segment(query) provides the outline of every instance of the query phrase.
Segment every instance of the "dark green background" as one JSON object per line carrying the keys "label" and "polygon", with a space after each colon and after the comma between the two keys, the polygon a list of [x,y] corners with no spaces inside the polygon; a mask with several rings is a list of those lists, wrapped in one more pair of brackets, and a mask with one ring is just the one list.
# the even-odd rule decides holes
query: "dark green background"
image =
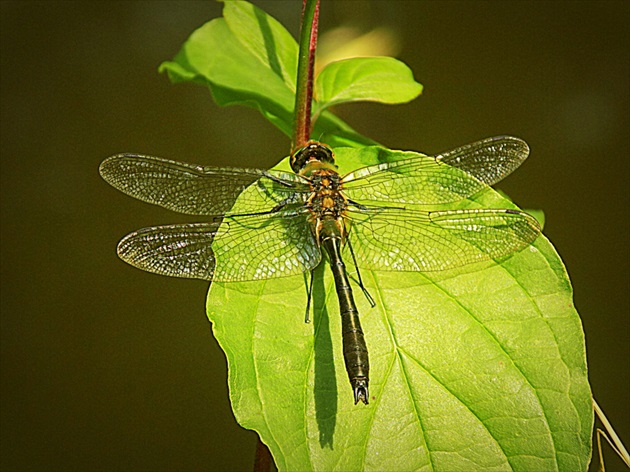
{"label": "dark green background", "polygon": [[[191,85],[172,86],[157,71],[158,63],[172,57],[193,29],[221,13],[215,2],[1,2],[2,366],[2,470],[249,470],[253,462],[255,435],[238,427],[229,407],[225,358],[213,338],[204,311],[206,282],[163,278],[135,270],[116,259],[115,244],[127,232],[147,225],[183,221],[180,216],[132,200],[106,185],[97,174],[98,162],[116,152],[135,151],[208,165],[271,166],[288,150],[288,140],[250,109],[216,107],[205,89]],[[547,218],[545,232],[563,257],[575,288],[575,302],[584,322],[593,392],[622,437],[630,441],[629,390],[629,263],[628,245],[629,73],[629,1],[440,1],[376,2],[323,0],[321,26],[324,31],[347,21],[364,27],[391,26],[402,36],[401,58],[411,66],[426,92],[416,101],[406,106],[352,105],[337,111],[357,130],[393,148],[436,152],[492,135],[511,134],[526,139],[533,151],[526,164],[499,186],[524,208],[543,208]],[[257,1],[296,33],[301,1]],[[620,470],[619,461],[607,450],[609,470]]]}

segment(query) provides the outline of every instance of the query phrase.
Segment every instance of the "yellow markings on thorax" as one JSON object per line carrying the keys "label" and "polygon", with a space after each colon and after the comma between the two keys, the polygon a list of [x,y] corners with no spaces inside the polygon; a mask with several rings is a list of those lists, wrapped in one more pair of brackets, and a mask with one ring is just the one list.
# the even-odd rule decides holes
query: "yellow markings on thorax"
{"label": "yellow markings on thorax", "polygon": [[345,220],[345,213],[347,205],[347,199],[342,192],[342,182],[337,172],[333,169],[322,166],[316,169],[311,169],[309,176],[312,192],[307,201],[307,205],[311,212],[311,220],[317,241],[321,241],[321,233],[324,228],[327,237],[339,237],[344,240],[347,234]]}

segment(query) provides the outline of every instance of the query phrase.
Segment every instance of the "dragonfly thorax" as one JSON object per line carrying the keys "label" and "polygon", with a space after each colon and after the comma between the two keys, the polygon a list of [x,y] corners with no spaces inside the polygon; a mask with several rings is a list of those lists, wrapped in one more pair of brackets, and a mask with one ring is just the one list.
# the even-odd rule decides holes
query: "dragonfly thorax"
{"label": "dragonfly thorax", "polygon": [[341,191],[341,178],[337,172],[329,169],[321,169],[312,173],[310,177],[310,183],[312,192],[307,201],[307,206],[316,218],[331,217],[335,219],[343,216],[347,207],[347,200]]}
{"label": "dragonfly thorax", "polygon": [[310,182],[312,192],[307,201],[307,207],[311,214],[311,222],[314,228],[318,242],[321,236],[327,234],[337,234],[339,238],[343,240],[346,234],[345,227],[345,213],[348,205],[347,200],[341,191],[341,177],[336,171],[329,169],[320,169],[311,173]]}

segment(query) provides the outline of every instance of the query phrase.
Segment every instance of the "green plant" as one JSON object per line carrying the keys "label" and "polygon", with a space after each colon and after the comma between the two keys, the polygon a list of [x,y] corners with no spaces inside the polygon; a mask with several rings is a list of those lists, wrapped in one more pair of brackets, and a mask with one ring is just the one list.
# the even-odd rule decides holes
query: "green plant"
{"label": "green plant", "polygon": [[[306,299],[303,276],[259,282],[212,284],[206,306],[216,336],[228,357],[230,393],[235,416],[243,427],[257,431],[281,470],[404,470],[428,467],[437,470],[585,470],[590,459],[593,414],[581,324],[572,302],[572,291],[563,263],[549,242],[542,236],[528,249],[499,261],[446,271],[427,273],[362,272],[364,282],[377,301],[375,309],[357,296],[372,361],[371,389],[374,400],[366,407],[353,405],[340,352],[341,337],[331,276],[321,265],[315,273],[313,324],[300,323]],[[239,104],[252,107],[289,136],[293,135],[294,101],[298,63],[298,45],[278,22],[247,2],[225,1],[224,17],[213,20],[194,32],[174,60],[160,66],[174,82],[191,81],[206,85],[219,105]],[[404,64],[391,58],[359,58],[328,65],[316,79],[315,125],[311,134],[334,147],[341,174],[386,159],[401,158],[396,151],[375,152],[374,142],[360,135],[327,109],[349,101],[371,100],[386,103],[403,103],[416,97],[422,89]],[[467,208],[517,208],[508,200],[489,188],[465,202]],[[276,167],[288,171],[286,159]]]}

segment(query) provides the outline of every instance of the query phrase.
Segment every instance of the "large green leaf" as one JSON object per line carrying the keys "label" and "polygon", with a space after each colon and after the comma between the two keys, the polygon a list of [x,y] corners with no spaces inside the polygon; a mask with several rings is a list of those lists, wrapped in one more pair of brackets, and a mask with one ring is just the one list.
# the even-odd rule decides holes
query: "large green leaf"
{"label": "large green leaf", "polygon": [[257,58],[261,64],[269,67],[277,76],[281,77],[283,81],[291,91],[295,91],[298,59],[298,44],[286,29],[275,19],[250,3],[245,1],[226,1],[223,13],[231,32],[245,48],[249,52]]}
{"label": "large green leaf", "polygon": [[[242,427],[256,430],[271,450],[279,470],[471,470],[569,471],[586,470],[590,458],[593,411],[586,369],[584,340],[581,324],[572,301],[572,291],[564,266],[548,240],[541,235],[531,247],[499,261],[472,265],[449,271],[428,273],[374,272],[362,271],[364,282],[378,304],[372,309],[358,290],[356,296],[371,360],[370,405],[355,405],[343,362],[338,304],[329,268],[323,263],[315,272],[312,324],[302,322],[307,298],[304,276],[258,282],[213,284],[208,295],[207,308],[214,332],[228,359],[230,394],[235,415]],[[335,151],[343,173],[373,162],[374,155],[395,159],[398,154],[340,147]],[[459,207],[515,207],[489,188]]]}
{"label": "large green leaf", "polygon": [[[296,42],[281,24],[261,10],[246,1],[225,1],[224,17],[212,20],[193,32],[174,59],[162,63],[159,70],[167,73],[171,81],[175,83],[191,81],[208,86],[215,101],[221,106],[242,105],[257,109],[267,119],[289,137],[292,132],[295,85],[298,51]],[[362,136],[341,120],[328,112],[324,112],[316,123],[312,134],[332,145],[358,145],[375,144],[372,140]]]}
{"label": "large green leaf", "polygon": [[412,71],[402,62],[390,57],[365,57],[361,58],[353,58],[331,63],[326,66],[317,77],[315,87],[319,110],[343,103],[361,101],[370,101],[391,104],[396,104],[408,102],[416,98],[422,92],[422,85],[414,81]]}

